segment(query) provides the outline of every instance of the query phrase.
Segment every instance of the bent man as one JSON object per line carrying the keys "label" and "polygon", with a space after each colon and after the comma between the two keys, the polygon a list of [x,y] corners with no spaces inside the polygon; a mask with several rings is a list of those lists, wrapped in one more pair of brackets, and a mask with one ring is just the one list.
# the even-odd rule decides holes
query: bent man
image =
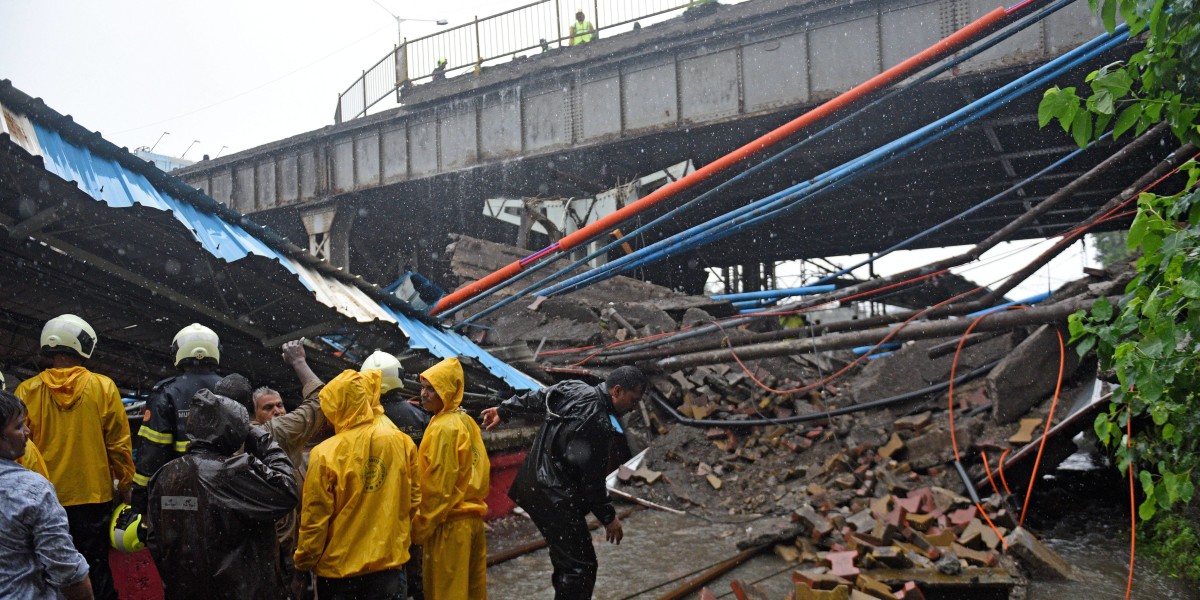
{"label": "bent man", "polygon": [[602,385],[593,386],[581,381],[570,380],[506,400],[497,407],[482,412],[484,426],[489,429],[518,415],[545,415],[545,421],[509,491],[509,496],[529,514],[549,546],[556,600],[570,600],[592,598],[598,564],[585,519],[589,511],[605,526],[607,541],[618,545],[623,536],[622,525],[614,510],[605,482],[611,440],[622,431],[617,418],[630,410],[641,398],[647,385],[647,377],[637,367],[625,366],[614,370]]}

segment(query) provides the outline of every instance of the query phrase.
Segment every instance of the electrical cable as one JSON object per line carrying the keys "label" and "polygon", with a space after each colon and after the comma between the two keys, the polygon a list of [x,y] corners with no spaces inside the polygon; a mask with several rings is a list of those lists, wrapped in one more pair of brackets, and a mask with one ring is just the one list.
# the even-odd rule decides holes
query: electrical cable
{"label": "electrical cable", "polygon": [[1055,331],[1057,335],[1060,353],[1060,361],[1056,385],[1050,409],[1035,459],[1018,524],[1022,527],[1026,515],[1029,501],[1032,493],[1044,447],[1053,423],[1053,418],[1061,390],[1065,365],[1065,345],[1061,333],[1056,326]]}

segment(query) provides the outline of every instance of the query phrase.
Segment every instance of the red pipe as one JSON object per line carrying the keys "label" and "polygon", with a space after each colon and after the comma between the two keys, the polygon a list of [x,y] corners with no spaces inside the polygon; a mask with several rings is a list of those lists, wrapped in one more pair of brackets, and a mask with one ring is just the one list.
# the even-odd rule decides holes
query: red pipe
{"label": "red pipe", "polygon": [[924,50],[772,131],[723,156],[688,175],[668,184],[646,196],[566,236],[557,242],[524,259],[517,261],[443,297],[431,312],[439,313],[450,309],[520,273],[525,265],[553,251],[567,251],[615,228],[626,220],[678,193],[693,187],[734,166],[744,160],[851,105],[869,95],[899,81],[993,32],[1012,14],[1004,8],[998,8]]}

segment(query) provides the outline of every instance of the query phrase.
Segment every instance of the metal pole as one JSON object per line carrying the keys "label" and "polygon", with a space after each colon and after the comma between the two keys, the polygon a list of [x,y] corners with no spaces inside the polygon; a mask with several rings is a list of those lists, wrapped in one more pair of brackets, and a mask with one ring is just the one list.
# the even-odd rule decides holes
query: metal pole
{"label": "metal pole", "polygon": [[554,20],[555,24],[555,33],[557,40],[558,47],[562,48],[562,42],[561,13],[560,0],[555,0],[555,16]]}
{"label": "metal pole", "polygon": [[482,57],[480,36],[479,31],[479,19],[476,14],[474,21],[474,27],[476,46],[477,59],[474,72],[477,77],[481,72]]}
{"label": "metal pole", "polygon": [[367,109],[367,98],[366,77],[366,72],[364,69],[361,81],[363,105],[360,115],[365,116]]}

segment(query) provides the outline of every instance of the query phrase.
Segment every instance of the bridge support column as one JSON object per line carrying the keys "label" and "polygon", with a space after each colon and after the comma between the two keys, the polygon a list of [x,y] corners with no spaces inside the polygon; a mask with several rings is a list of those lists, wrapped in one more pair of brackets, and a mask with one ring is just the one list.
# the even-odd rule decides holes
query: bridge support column
{"label": "bridge support column", "polygon": [[357,211],[347,205],[340,208],[335,205],[305,211],[301,215],[309,240],[308,251],[318,258],[350,272],[350,234]]}

